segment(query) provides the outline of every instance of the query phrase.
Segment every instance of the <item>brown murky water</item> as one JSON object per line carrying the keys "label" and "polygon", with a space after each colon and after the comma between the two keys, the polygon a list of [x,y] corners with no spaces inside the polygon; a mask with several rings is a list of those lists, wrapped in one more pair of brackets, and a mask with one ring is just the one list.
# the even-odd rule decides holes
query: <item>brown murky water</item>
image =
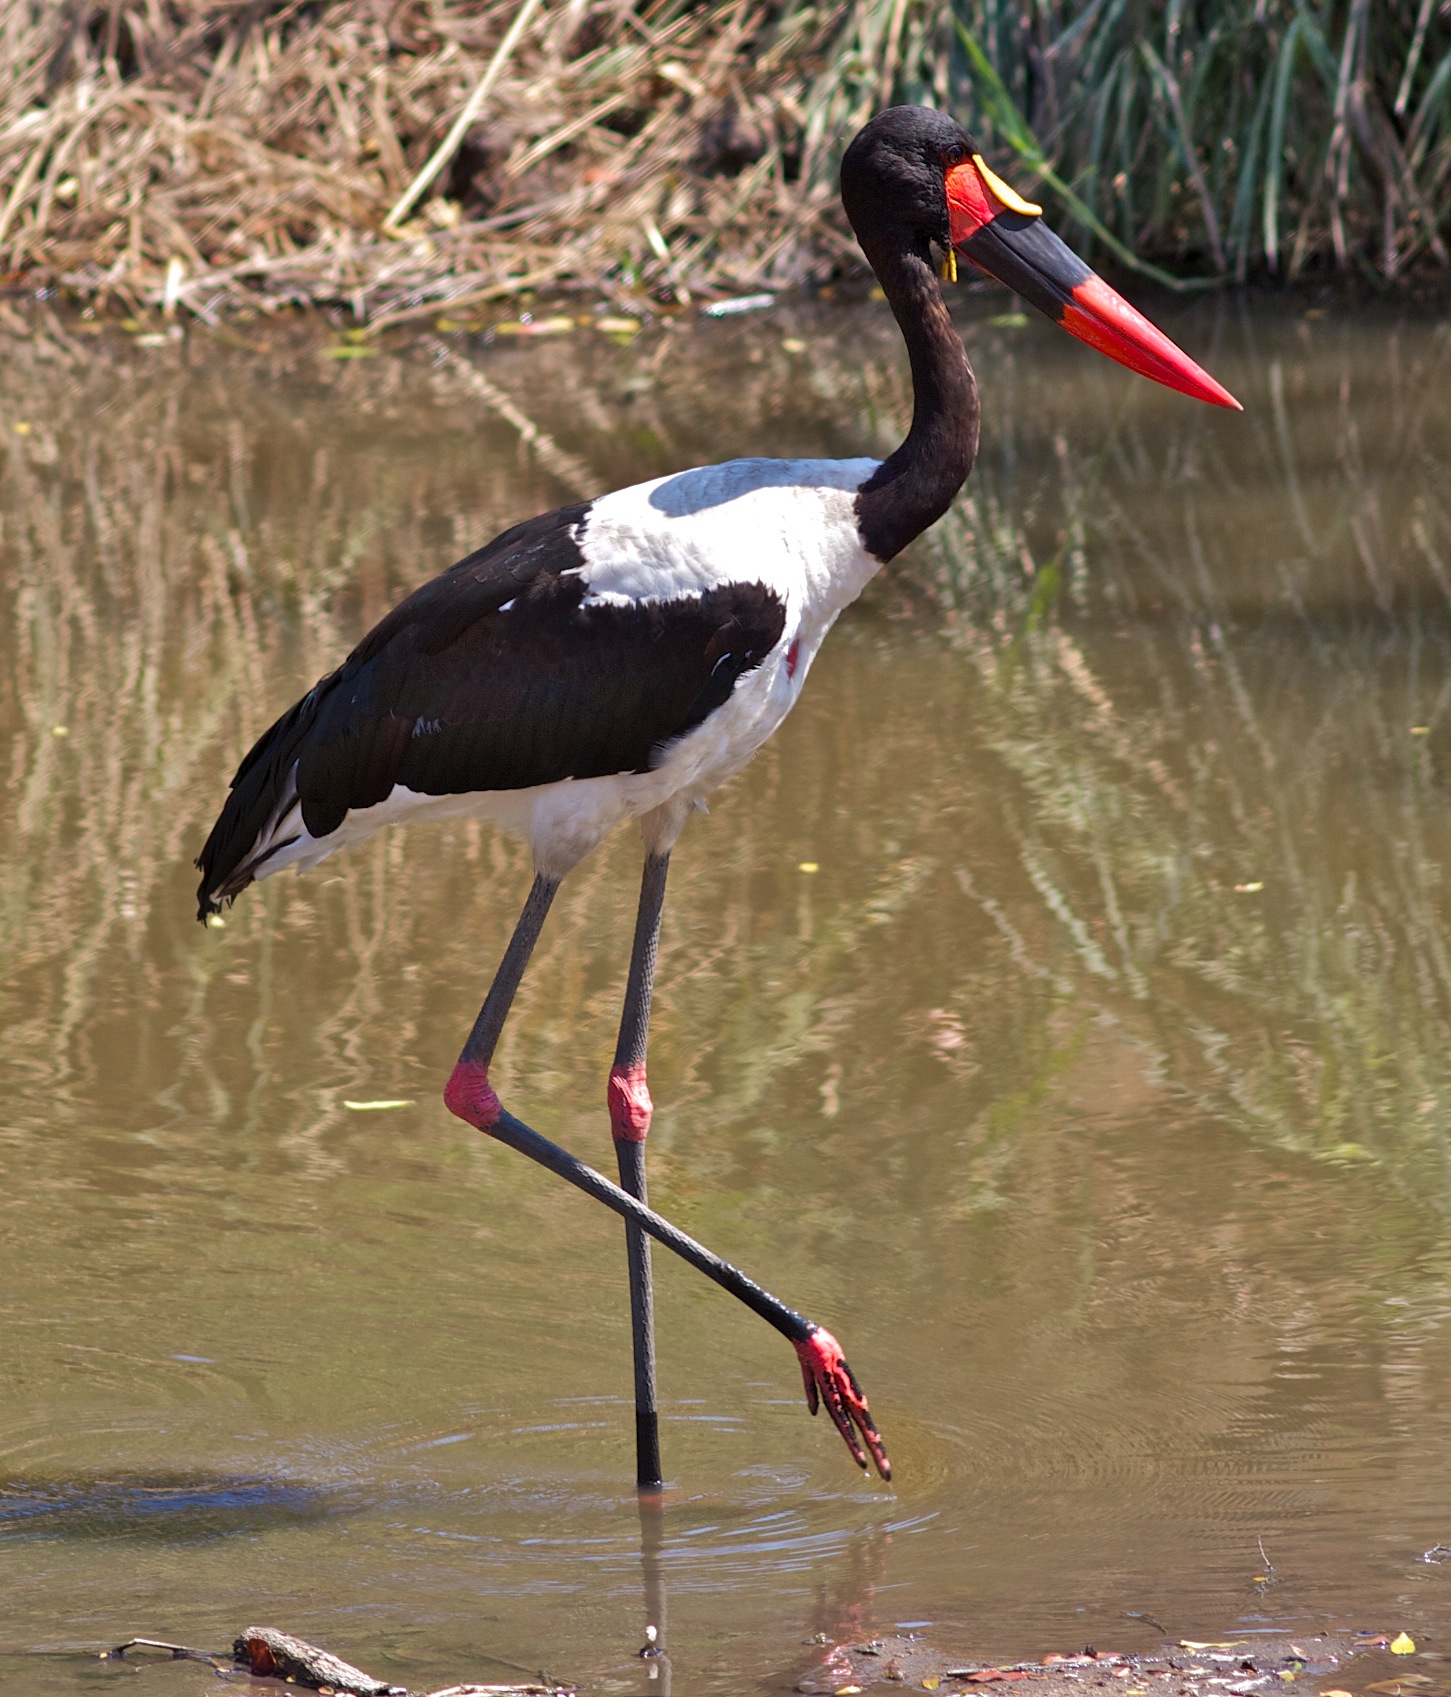
{"label": "brown murky water", "polygon": [[[309,1636],[410,1687],[542,1666],[608,1691],[660,1690],[635,1653],[662,1591],[677,1692],[779,1690],[812,1662],[805,1640],[912,1623],[985,1658],[1268,1627],[1405,1626],[1433,1646],[1451,1629],[1451,1569],[1419,1557],[1451,1536],[1451,976],[1444,876],[1451,848],[1451,341],[1442,325],[1383,314],[1205,306],[1171,326],[1247,403],[1242,419],[1192,406],[981,296],[963,308],[989,421],[971,496],[839,625],[791,722],[676,853],[652,1045],[655,1204],[843,1337],[891,1443],[895,1484],[863,1483],[825,1423],[806,1419],[791,1352],[770,1330],[666,1256],[657,1257],[668,1506],[646,1551],[632,1491],[628,1340],[618,1222],[447,1116],[437,1096],[528,884],[520,849],[481,827],[418,828],[250,894],[216,931],[195,925],[190,860],[248,741],[403,591],[508,523],[576,493],[736,453],[860,452],[892,443],[907,407],[901,352],[880,305],[651,332],[625,348],[588,333],[468,354],[492,389],[422,348],[348,361],[262,328],[155,347],[12,318],[0,333],[0,1362],[0,1682],[48,1697],[116,1676],[72,1653],[142,1633],[216,1647],[256,1620]],[[607,1164],[603,1094],[632,919],[639,850],[622,836],[566,886],[500,1054],[507,1099],[538,1127]],[[206,1670],[178,1664],[140,1676],[165,1694],[209,1689]],[[551,439],[524,449],[501,395]]]}

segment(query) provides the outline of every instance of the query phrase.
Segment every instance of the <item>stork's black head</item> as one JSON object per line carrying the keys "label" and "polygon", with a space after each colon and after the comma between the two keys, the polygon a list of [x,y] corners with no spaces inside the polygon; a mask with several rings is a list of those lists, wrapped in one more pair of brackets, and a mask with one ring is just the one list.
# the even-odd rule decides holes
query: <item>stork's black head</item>
{"label": "stork's black head", "polygon": [[963,127],[947,113],[919,106],[897,106],[877,114],[855,137],[841,160],[841,194],[848,218],[868,255],[883,237],[921,249],[930,241],[945,249],[952,242],[946,184],[947,172],[970,161],[979,150]]}
{"label": "stork's black head", "polygon": [[[887,109],[873,118],[853,140],[841,161],[841,193],[848,219],[900,318],[929,311],[935,288],[923,266],[934,242],[950,256],[961,255],[1097,350],[1160,383],[1214,404],[1239,409],[1239,403],[1070,251],[1041,221],[1041,208],[1026,201],[992,171],[968,133],[948,114],[928,108],[905,106]],[[918,279],[903,292],[905,278]]]}

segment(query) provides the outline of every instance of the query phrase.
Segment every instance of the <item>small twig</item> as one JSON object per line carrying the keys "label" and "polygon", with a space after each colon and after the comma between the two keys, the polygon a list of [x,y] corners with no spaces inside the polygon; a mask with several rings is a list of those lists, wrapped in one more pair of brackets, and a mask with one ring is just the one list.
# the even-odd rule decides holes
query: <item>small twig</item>
{"label": "small twig", "polygon": [[173,1659],[188,1659],[206,1663],[218,1669],[223,1669],[231,1665],[231,1658],[219,1652],[208,1652],[168,1642],[146,1638],[134,1638],[122,1644],[99,1653],[98,1659],[124,1659],[128,1650],[139,1648],[168,1652]]}
{"label": "small twig", "polygon": [[383,226],[385,231],[395,230],[453,155],[467,130],[474,120],[537,7],[539,0],[524,0],[475,88],[445,137],[385,218]]}

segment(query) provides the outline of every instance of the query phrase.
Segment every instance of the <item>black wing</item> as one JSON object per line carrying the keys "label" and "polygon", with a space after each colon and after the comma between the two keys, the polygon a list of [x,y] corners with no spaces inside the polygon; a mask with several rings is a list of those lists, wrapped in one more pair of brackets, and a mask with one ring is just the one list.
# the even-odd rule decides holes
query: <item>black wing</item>
{"label": "black wing", "polygon": [[338,670],[323,679],[259,739],[238,770],[228,800],[199,857],[202,914],[251,880],[232,877],[292,795],[293,772],[305,828],[316,839],[335,831],[349,811],[385,800],[396,783],[433,796],[526,787],[564,779],[649,770],[662,746],[696,726],[729,697],[739,677],[761,663],[783,634],[786,610],[779,597],[760,583],[729,584],[676,600],[590,606],[580,539],[590,511],[586,503],[561,509],[516,526],[416,591],[379,622]]}

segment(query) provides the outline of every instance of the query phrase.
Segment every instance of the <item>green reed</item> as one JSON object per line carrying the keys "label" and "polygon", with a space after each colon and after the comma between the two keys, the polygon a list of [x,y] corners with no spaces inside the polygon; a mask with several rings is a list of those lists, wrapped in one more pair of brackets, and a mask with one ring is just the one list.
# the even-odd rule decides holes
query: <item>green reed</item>
{"label": "green reed", "polygon": [[855,95],[858,112],[887,95],[962,109],[990,150],[1015,157],[1078,224],[1087,243],[1170,282],[1162,266],[1207,279],[1244,278],[1257,270],[1293,278],[1312,268],[1363,269],[1389,280],[1424,255],[1448,265],[1444,231],[1451,208],[1451,13],[1431,0],[1223,0],[1195,5],[1185,0],[1039,0],[1030,8],[992,0],[953,0],[943,7],[902,0],[860,0],[838,44],[830,78]]}

